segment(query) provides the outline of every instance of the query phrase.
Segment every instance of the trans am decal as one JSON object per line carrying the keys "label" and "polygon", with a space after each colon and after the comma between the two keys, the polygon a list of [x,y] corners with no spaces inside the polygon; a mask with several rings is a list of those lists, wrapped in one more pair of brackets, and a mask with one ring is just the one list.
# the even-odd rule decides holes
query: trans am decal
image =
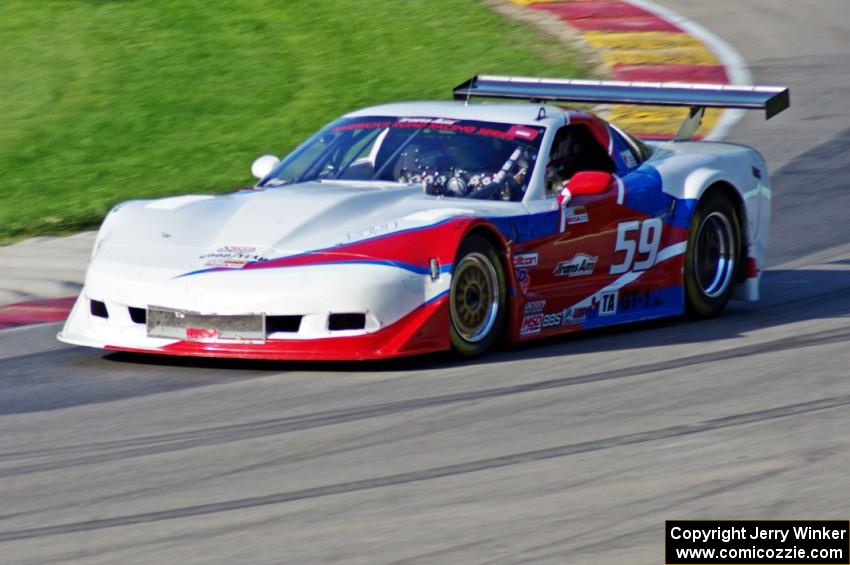
{"label": "trans am decal", "polygon": [[555,277],[573,277],[591,275],[598,260],[598,257],[588,255],[584,253],[579,253],[571,259],[567,261],[562,261],[558,263],[554,270]]}

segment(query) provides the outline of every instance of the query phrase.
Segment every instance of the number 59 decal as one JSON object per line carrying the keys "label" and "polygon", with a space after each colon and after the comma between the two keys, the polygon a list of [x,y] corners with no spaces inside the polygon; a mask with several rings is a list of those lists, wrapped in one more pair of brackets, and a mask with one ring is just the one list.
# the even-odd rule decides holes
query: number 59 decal
{"label": "number 59 decal", "polygon": [[[625,252],[624,262],[611,265],[609,275],[621,274],[631,270],[636,271],[641,271],[651,268],[655,263],[661,239],[663,221],[659,218],[651,218],[642,222],[638,221],[629,221],[618,224],[615,252]],[[635,257],[639,254],[643,257]]]}

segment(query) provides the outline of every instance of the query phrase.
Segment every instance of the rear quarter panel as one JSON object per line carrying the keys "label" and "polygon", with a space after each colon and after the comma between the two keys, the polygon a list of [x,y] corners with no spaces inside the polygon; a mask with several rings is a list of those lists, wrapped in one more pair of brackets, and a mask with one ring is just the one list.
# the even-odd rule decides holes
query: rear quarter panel
{"label": "rear quarter panel", "polygon": [[734,296],[746,300],[757,300],[759,276],[765,265],[770,219],[771,191],[765,161],[757,151],[747,146],[725,143],[703,142],[671,142],[657,145],[655,154],[649,162],[661,174],[663,191],[679,200],[677,215],[687,214],[689,219],[699,200],[709,188],[719,183],[730,185],[737,194],[743,213],[742,224],[747,264],[747,280],[739,285]]}

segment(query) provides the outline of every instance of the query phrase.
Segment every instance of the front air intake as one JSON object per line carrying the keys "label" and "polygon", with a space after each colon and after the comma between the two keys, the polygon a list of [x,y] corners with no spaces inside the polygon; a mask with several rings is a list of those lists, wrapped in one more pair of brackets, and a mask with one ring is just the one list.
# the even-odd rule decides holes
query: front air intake
{"label": "front air intake", "polygon": [[281,316],[266,316],[265,322],[266,326],[266,335],[280,332],[291,333],[296,333],[299,331],[302,318],[302,315],[285,315]]}
{"label": "front air intake", "polygon": [[98,317],[106,319],[109,317],[108,311],[105,303],[101,301],[94,300],[90,300],[90,312],[92,316]]}
{"label": "front air intake", "polygon": [[146,309],[142,308],[132,307],[128,307],[128,311],[131,319],[134,323],[139,324],[146,324],[147,313]]}
{"label": "front air intake", "polygon": [[341,313],[337,314],[329,314],[328,327],[329,331],[358,330],[365,329],[366,321],[366,317],[364,313]]}

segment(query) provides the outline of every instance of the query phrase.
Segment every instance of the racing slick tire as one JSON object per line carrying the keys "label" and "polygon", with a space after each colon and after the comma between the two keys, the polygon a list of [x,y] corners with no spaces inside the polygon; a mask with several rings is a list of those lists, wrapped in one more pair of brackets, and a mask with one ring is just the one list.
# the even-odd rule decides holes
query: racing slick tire
{"label": "racing slick tire", "polygon": [[718,190],[710,190],[700,201],[692,218],[689,228],[684,268],[685,303],[687,316],[693,318],[710,318],[720,313],[728,303],[738,279],[742,254],[741,224],[737,210],[728,197]]}
{"label": "racing slick tire", "polygon": [[462,243],[457,254],[458,258],[453,269],[449,300],[450,312],[450,339],[453,350],[463,356],[470,357],[479,355],[485,352],[499,336],[504,326],[507,298],[505,272],[498,253],[494,247],[485,237],[474,234],[466,238]]}

